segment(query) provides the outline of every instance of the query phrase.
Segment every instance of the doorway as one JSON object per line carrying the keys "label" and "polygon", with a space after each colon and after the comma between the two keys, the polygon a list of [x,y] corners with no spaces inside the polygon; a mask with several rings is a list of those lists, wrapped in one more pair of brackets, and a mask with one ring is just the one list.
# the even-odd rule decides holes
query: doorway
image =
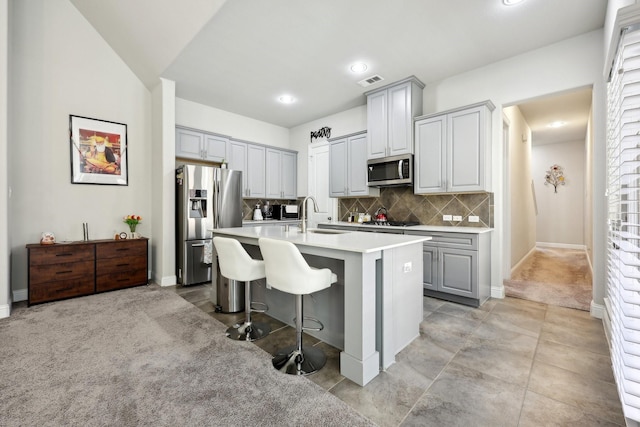
{"label": "doorway", "polygon": [[325,141],[315,144],[309,148],[308,155],[308,195],[313,196],[317,202],[319,212],[315,212],[309,202],[304,208],[308,209],[307,214],[309,228],[317,227],[318,223],[330,221],[337,217],[337,203],[335,198],[329,197],[329,143]]}
{"label": "doorway", "polygon": [[505,142],[505,189],[511,197],[505,223],[510,231],[505,247],[509,251],[505,259],[510,259],[503,272],[505,295],[556,305],[588,310],[592,297],[592,275],[589,254],[591,238],[590,208],[587,203],[591,189],[590,169],[587,164],[588,129],[591,118],[592,88],[588,87],[534,99],[503,108],[503,138]]}

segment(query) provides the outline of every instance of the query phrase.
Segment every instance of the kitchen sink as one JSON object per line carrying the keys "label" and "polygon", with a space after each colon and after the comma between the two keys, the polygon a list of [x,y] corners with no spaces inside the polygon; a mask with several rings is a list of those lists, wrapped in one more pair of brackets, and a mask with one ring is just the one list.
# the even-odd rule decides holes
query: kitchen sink
{"label": "kitchen sink", "polygon": [[307,229],[308,234],[309,233],[322,234],[343,234],[351,232],[349,231],[342,230],[326,229]]}

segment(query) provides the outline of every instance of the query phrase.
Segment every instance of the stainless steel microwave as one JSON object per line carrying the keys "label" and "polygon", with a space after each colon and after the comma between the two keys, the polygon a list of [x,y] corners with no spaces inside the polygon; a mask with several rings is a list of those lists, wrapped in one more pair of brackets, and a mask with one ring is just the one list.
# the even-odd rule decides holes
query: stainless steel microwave
{"label": "stainless steel microwave", "polygon": [[413,186],[413,155],[408,154],[368,160],[367,165],[368,186],[373,187],[400,186]]}

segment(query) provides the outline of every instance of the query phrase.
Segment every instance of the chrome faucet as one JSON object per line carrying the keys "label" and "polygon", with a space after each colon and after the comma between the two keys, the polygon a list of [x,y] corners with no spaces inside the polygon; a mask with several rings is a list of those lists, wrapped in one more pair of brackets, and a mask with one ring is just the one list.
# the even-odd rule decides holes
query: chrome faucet
{"label": "chrome faucet", "polygon": [[302,210],[301,229],[301,233],[306,233],[307,231],[307,225],[306,220],[307,222],[306,213],[306,203],[309,199],[313,201],[314,212],[319,212],[318,206],[316,201],[314,197],[312,196],[308,196],[303,200],[301,208]]}

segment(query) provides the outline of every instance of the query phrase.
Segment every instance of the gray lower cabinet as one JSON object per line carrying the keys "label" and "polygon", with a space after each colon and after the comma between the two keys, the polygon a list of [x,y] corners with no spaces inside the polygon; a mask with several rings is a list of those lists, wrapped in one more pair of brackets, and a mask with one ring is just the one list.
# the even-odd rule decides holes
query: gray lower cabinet
{"label": "gray lower cabinet", "polygon": [[433,233],[425,231],[415,231],[407,230],[405,234],[422,235],[432,236],[432,240],[425,242],[423,246],[423,284],[426,295],[440,298],[477,307],[490,297],[490,233],[471,234],[467,233]]}
{"label": "gray lower cabinet", "polygon": [[491,244],[491,232],[478,233],[440,232],[369,226],[350,226],[335,224],[319,224],[318,228],[324,228],[351,231],[381,232],[414,235],[429,236],[433,239],[423,243],[423,286],[425,295],[447,300],[471,306],[478,307],[490,297],[491,291],[491,274],[490,270]]}

